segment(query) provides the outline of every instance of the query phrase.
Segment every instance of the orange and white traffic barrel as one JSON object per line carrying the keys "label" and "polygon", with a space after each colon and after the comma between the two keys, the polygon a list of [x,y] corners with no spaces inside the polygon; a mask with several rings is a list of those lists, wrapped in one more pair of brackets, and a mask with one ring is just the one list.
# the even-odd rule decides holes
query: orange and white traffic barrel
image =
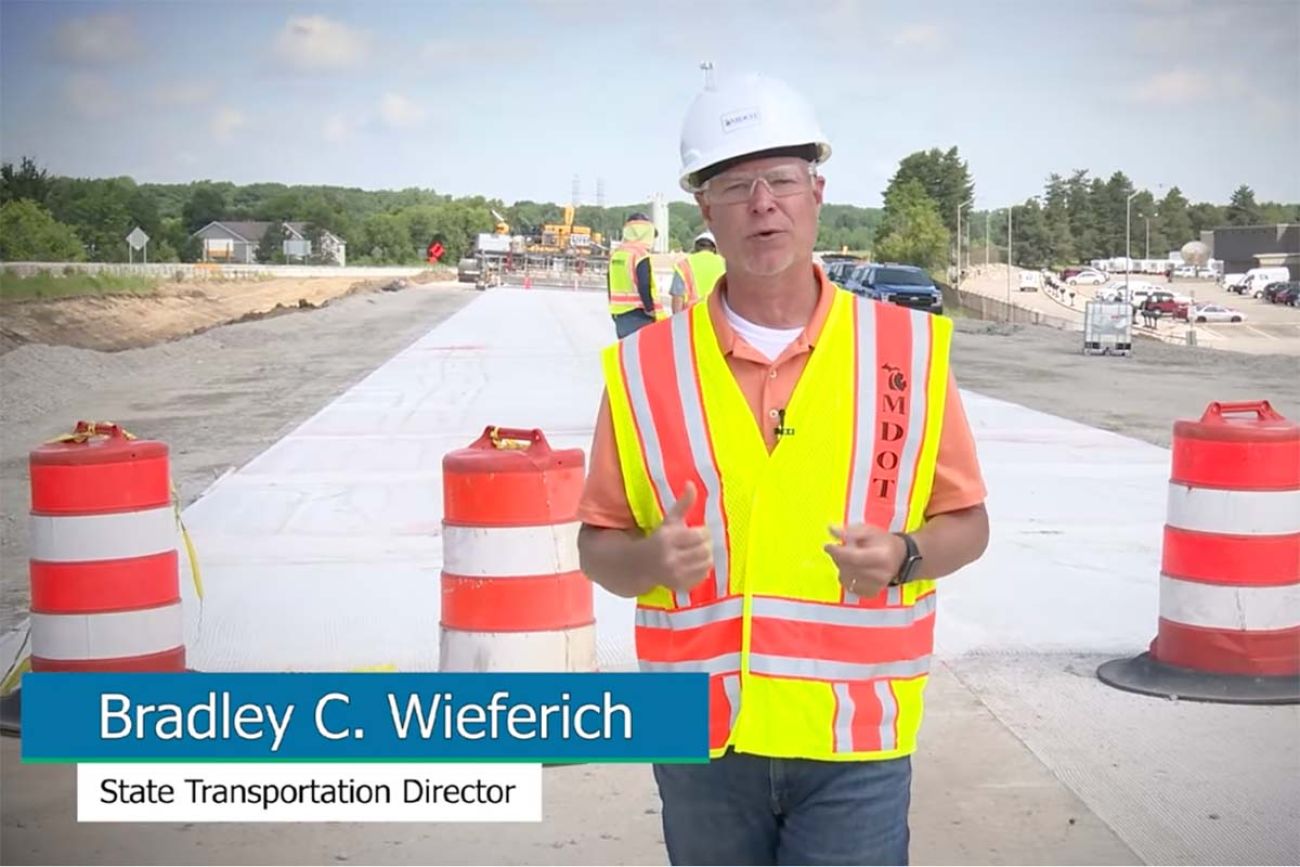
{"label": "orange and white traffic barrel", "polygon": [[1300,426],[1277,413],[1266,401],[1239,403],[1211,403],[1200,420],[1175,422],[1166,526],[1164,530],[1157,635],[1148,652],[1135,659],[1110,662],[1100,668],[1099,676],[1111,685],[1140,692],[1211,701],[1258,703],[1300,702]]}
{"label": "orange and white traffic barrel", "polygon": [[584,483],[585,457],[582,449],[552,450],[541,431],[489,427],[473,444],[443,456],[443,566],[441,575],[440,670],[458,672],[527,671],[565,672],[594,670],[596,657],[593,586],[579,569],[577,545],[577,509]]}
{"label": "orange and white traffic barrel", "polygon": [[162,442],[130,438],[118,425],[79,423],[74,433],[36,448],[29,455],[31,494],[29,558],[31,605],[31,669],[37,672],[72,671],[184,671],[186,659],[179,581],[176,519],[172,503],[168,446]]}

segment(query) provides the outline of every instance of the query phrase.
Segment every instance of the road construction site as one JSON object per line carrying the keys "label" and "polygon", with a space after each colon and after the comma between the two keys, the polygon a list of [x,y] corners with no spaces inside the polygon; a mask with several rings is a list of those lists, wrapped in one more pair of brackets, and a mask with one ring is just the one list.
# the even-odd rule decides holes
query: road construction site
{"label": "road construction site", "polygon": [[[916,766],[912,815],[913,863],[1297,863],[1300,859],[1300,707],[1202,704],[1132,695],[1103,685],[1094,674],[1101,661],[1141,653],[1154,635],[1172,424],[1199,416],[1211,400],[1267,399],[1288,418],[1300,418],[1295,355],[1252,354],[1140,339],[1131,357],[1084,357],[1074,330],[957,318],[953,362],[989,484],[992,539],[984,559],[941,584],[935,664]],[[198,335],[112,353],[63,345],[51,331],[0,356],[5,424],[0,629],[12,654],[26,613],[27,451],[84,418],[115,421],[138,435],[169,443],[179,495],[206,579],[202,604],[183,577],[189,662],[197,670],[344,670],[385,664],[401,670],[437,670],[442,453],[469,444],[488,424],[542,429],[555,447],[588,447],[600,392],[598,351],[614,339],[601,292],[428,282],[392,292],[341,293],[323,307],[208,328]],[[544,823],[533,825],[77,825],[73,767],[20,764],[17,739],[0,742],[5,794],[0,807],[4,863],[185,863],[665,863],[653,778],[645,765],[547,768]],[[611,669],[631,666],[631,604],[596,590],[599,663]],[[1015,304],[1060,304],[1025,292]]]}

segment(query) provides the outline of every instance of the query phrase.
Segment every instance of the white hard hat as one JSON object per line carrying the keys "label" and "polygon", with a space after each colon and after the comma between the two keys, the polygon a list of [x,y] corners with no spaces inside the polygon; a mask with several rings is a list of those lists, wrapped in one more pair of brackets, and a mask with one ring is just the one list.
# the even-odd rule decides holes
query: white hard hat
{"label": "white hard hat", "polygon": [[695,237],[694,242],[697,243],[703,240],[706,240],[712,243],[716,246],[716,241],[715,237],[711,231],[705,230],[700,233]]}
{"label": "white hard hat", "polygon": [[681,159],[680,184],[688,192],[698,191],[698,172],[736,158],[771,150],[807,147],[817,165],[829,159],[831,149],[810,103],[782,80],[752,73],[714,84],[711,64],[706,64],[706,87],[693,102],[684,120],[680,144]]}

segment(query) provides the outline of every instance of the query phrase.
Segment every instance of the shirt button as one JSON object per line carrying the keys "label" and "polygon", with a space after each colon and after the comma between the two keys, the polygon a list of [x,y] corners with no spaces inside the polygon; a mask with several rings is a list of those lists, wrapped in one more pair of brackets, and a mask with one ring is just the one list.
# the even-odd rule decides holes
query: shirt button
{"label": "shirt button", "polygon": [[769,411],[769,418],[776,419],[780,416],[777,410],[774,409]]}
{"label": "shirt button", "polygon": [[777,376],[777,370],[776,368],[772,368],[769,375],[771,379],[775,379]]}

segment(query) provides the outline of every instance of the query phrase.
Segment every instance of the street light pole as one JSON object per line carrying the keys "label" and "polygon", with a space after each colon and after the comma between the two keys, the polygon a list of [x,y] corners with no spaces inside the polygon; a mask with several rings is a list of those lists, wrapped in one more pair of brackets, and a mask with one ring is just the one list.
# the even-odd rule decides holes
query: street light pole
{"label": "street light pole", "polygon": [[1144,258],[1148,260],[1150,259],[1150,216],[1145,216],[1146,228],[1145,254]]}
{"label": "street light pole", "polygon": [[974,203],[973,199],[960,204],[957,209],[956,263],[956,288],[960,291],[962,275],[962,266],[961,247],[962,243],[961,220],[962,210]]}
{"label": "street light pole", "polygon": [[1131,203],[1134,198],[1139,195],[1139,191],[1135,190],[1126,198],[1126,220],[1125,273],[1125,302],[1131,306],[1131,294],[1129,286],[1129,279],[1131,268]]}
{"label": "street light pole", "polygon": [[1008,322],[1011,318],[1010,310],[1011,298],[1011,272],[1013,259],[1012,252],[1012,229],[1013,211],[1014,205],[1007,207],[1007,238],[1008,242],[1007,265],[1007,278],[1006,287],[1007,297],[1006,302],[1008,306]]}
{"label": "street light pole", "polygon": [[991,209],[986,209],[986,255],[984,263],[986,267],[990,264],[990,254],[991,250],[990,239],[990,225]]}

